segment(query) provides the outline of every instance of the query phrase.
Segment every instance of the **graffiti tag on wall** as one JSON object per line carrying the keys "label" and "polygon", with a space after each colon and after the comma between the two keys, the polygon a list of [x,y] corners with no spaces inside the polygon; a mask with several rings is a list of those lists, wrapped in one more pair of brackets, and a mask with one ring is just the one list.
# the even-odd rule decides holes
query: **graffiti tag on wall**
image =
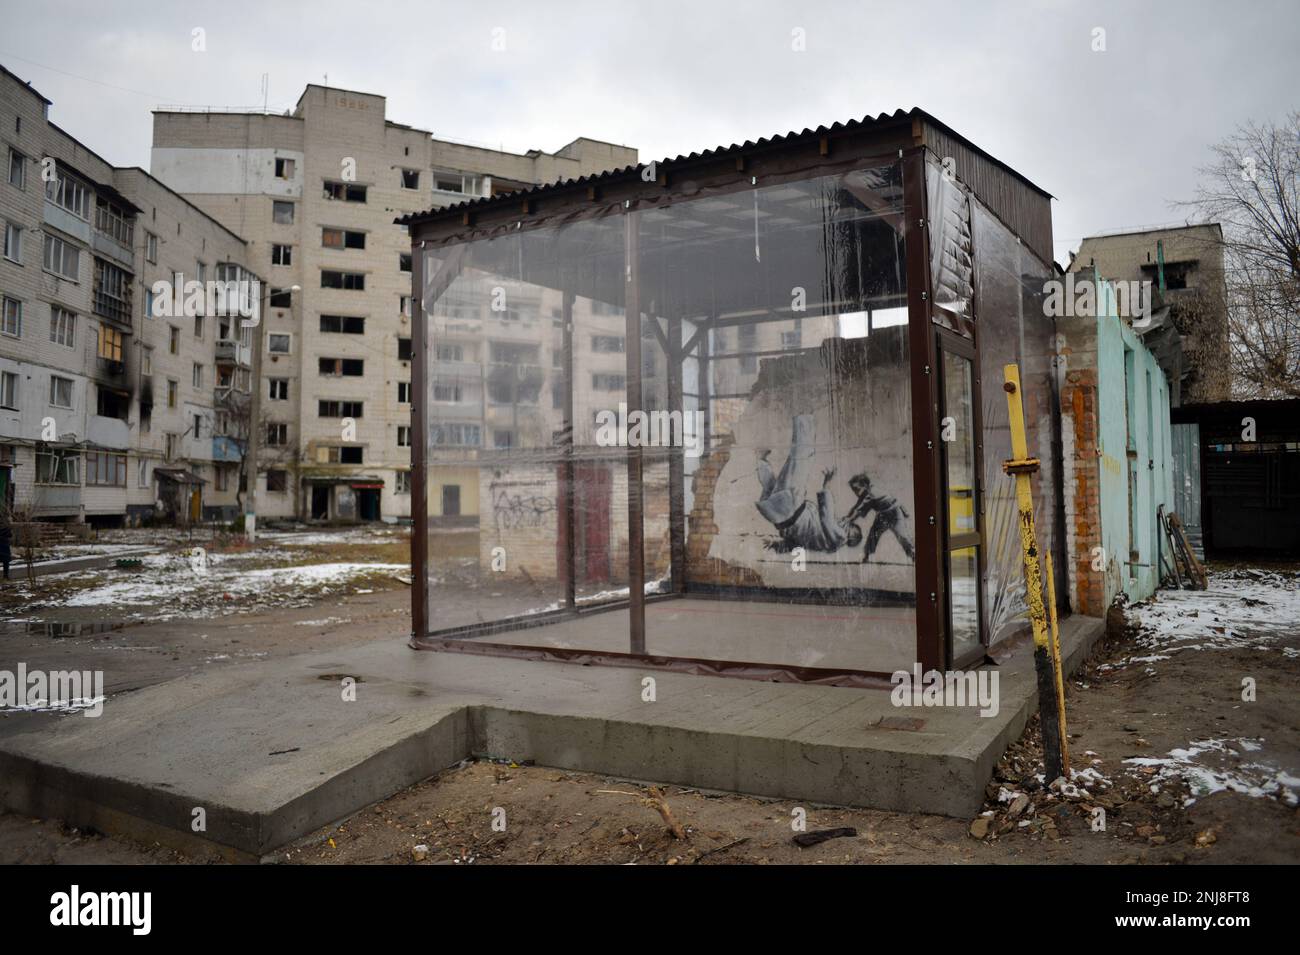
{"label": "graffiti tag on wall", "polygon": [[552,526],[555,520],[556,502],[553,494],[541,493],[540,485],[494,484],[490,486],[491,502],[495,524],[498,530],[511,530]]}

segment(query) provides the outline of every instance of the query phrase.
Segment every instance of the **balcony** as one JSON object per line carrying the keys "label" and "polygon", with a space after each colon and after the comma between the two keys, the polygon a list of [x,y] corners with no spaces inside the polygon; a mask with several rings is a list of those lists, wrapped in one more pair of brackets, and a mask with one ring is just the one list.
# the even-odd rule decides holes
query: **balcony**
{"label": "balcony", "polygon": [[251,348],[235,340],[217,340],[215,347],[215,359],[218,365],[237,365],[245,367],[251,367]]}
{"label": "balcony", "polygon": [[89,245],[91,241],[92,228],[89,222],[77,216],[51,201],[47,198],[44,203],[44,222],[65,233],[76,238]]}
{"label": "balcony", "polygon": [[120,419],[91,414],[87,416],[87,441],[91,444],[106,448],[117,449],[127,449],[129,445],[129,427],[127,422]]}

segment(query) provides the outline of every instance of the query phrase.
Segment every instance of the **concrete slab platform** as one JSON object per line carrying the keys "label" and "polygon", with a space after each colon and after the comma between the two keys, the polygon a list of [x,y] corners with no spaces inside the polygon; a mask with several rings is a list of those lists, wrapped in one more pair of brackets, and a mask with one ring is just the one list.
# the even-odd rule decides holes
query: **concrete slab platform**
{"label": "concrete slab platform", "polygon": [[[866,607],[837,606],[685,597],[646,605],[646,647],[649,654],[726,661],[761,661],[766,664],[886,672],[910,667],[915,654],[915,608],[894,606]],[[552,647],[611,652],[628,652],[629,611],[622,608],[567,621],[495,634],[485,639],[495,642],[534,647]],[[808,632],[816,632],[817,641],[800,639]]]}
{"label": "concrete slab platform", "polygon": [[[343,650],[294,656],[171,681],[108,700],[101,717],[63,716],[0,739],[0,804],[11,810],[127,834],[183,848],[216,848],[232,859],[254,859],[452,765],[467,755],[499,755],[561,768],[788,799],[804,804],[862,806],[963,816],[977,812],[997,758],[1020,733],[1037,703],[1031,655],[1023,646],[1000,666],[1000,711],[984,719],[972,708],[898,709],[887,691],[798,685],[411,650],[397,639]],[[1062,625],[1063,656],[1072,670],[1102,633],[1102,621],[1074,616]],[[642,679],[649,674],[656,680],[656,701],[642,702]],[[355,700],[345,700],[342,678],[355,678]],[[205,830],[195,832],[197,809],[203,809]]]}

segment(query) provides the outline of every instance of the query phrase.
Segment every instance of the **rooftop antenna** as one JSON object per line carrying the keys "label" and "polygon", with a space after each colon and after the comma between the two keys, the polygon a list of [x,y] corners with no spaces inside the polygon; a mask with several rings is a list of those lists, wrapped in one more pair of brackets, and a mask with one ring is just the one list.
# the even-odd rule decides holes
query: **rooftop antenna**
{"label": "rooftop antenna", "polygon": [[261,79],[261,83],[263,99],[263,110],[266,111],[268,106],[269,78],[269,73],[263,73]]}

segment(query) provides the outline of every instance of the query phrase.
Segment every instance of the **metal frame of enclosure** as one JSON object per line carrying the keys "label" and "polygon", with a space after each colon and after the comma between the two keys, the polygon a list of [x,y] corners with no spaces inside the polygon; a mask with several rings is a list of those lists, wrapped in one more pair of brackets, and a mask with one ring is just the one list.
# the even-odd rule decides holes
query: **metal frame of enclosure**
{"label": "metal frame of enclosure", "polygon": [[1011,453],[1001,368],[1020,362],[1033,453],[1045,462],[1034,487],[1041,546],[1060,552],[1063,525],[1052,320],[1043,317],[1043,282],[1052,277],[1050,196],[927,114],[912,110],[727,147],[406,216],[413,247],[414,357],[412,381],[413,647],[837,685],[875,686],[895,671],[976,665],[1027,630],[1013,485],[1000,466]]}

